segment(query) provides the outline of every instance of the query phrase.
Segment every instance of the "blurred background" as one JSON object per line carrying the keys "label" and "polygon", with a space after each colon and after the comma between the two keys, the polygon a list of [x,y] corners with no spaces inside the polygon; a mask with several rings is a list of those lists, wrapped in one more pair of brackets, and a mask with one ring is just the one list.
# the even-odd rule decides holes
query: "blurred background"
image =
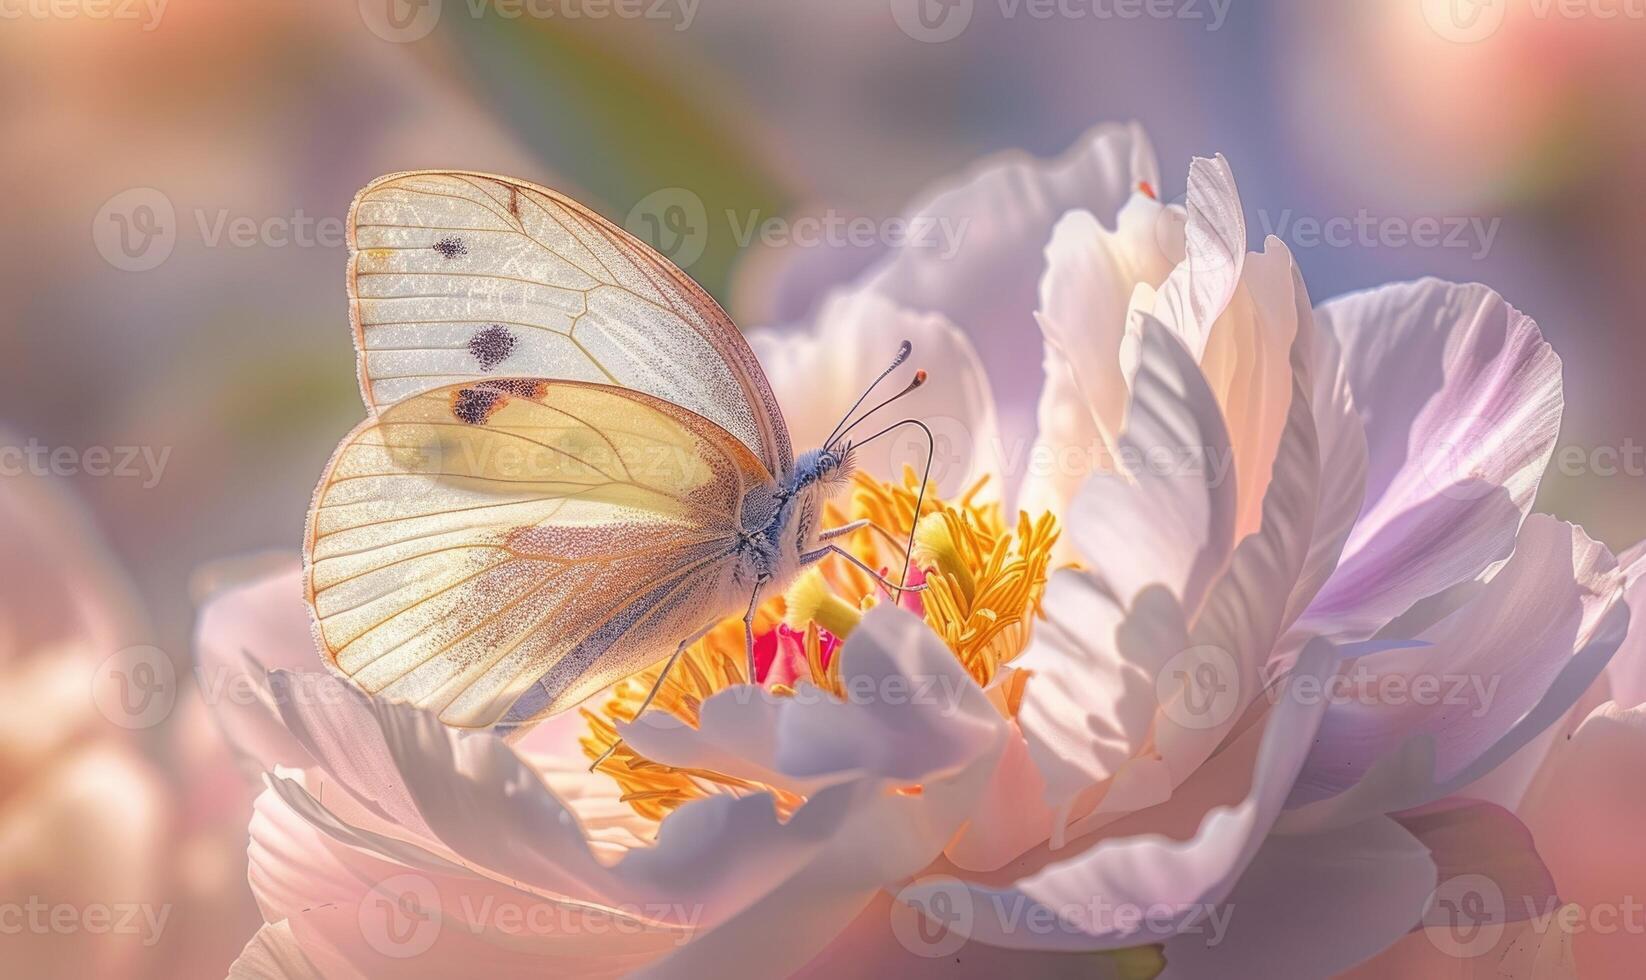
{"label": "blurred background", "polygon": [[[298,549],[311,488],[339,437],[361,418],[343,287],[343,217],[354,192],[382,172],[433,167],[505,172],[552,186],[653,237],[750,329],[804,319],[828,289],[869,265],[885,246],[744,240],[751,222],[805,216],[890,218],[930,184],[1005,148],[1055,156],[1098,121],[1138,119],[1153,136],[1171,200],[1181,195],[1189,156],[1223,151],[1234,163],[1254,240],[1272,232],[1292,244],[1315,298],[1426,274],[1491,284],[1536,320],[1567,364],[1565,444],[1585,462],[1552,470],[1540,505],[1619,548],[1646,535],[1646,388],[1633,373],[1646,358],[1645,306],[1646,202],[1633,184],[1646,159],[1646,3],[1610,0],[829,0],[0,0],[0,169],[6,194],[0,245],[0,869],[0,970],[9,976],[220,977],[259,921],[243,879],[250,791],[223,748],[190,671],[192,621],[202,595]],[[1439,242],[1321,240],[1316,221],[1431,219],[1462,231]],[[133,691],[88,690],[84,679],[112,656],[163,695],[133,716]],[[94,928],[90,907],[146,912],[127,930]],[[701,216],[672,206],[682,189],[703,206],[708,233],[682,236]],[[28,928],[61,905],[81,917],[77,926]]]}

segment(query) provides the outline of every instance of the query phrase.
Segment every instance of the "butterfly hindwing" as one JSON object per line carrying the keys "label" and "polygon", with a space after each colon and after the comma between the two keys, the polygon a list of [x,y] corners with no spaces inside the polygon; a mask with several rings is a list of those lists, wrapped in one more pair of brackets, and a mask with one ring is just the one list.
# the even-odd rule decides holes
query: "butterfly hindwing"
{"label": "butterfly hindwing", "polygon": [[754,584],[740,581],[736,549],[744,499],[755,486],[771,487],[772,475],[745,445],[713,423],[644,393],[584,382],[507,378],[429,389],[382,408],[340,445],[316,494],[307,540],[308,591],[326,658],[367,690],[438,710],[446,723],[466,727],[519,723],[558,711],[669,653],[677,642],[742,609]]}
{"label": "butterfly hindwing", "polygon": [[360,193],[349,215],[349,290],[363,396],[375,410],[437,387],[506,375],[587,381],[631,388],[683,407],[715,423],[745,444],[774,475],[787,472],[793,460],[788,433],[760,365],[733,323],[711,297],[653,249],[579,204],[546,188],[496,176],[453,172],[415,172],[380,178]]}

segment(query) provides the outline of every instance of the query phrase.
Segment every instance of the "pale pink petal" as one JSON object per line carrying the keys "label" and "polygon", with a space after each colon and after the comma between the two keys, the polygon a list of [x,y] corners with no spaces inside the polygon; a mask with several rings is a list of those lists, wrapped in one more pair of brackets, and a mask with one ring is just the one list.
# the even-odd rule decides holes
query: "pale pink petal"
{"label": "pale pink petal", "polygon": [[1049,831],[1057,824],[1058,814],[1046,803],[1049,793],[1042,771],[1031,756],[1029,747],[1019,727],[1013,724],[1008,735],[1005,750],[957,837],[945,849],[944,856],[959,868],[970,871],[996,871],[1046,841]]}
{"label": "pale pink petal", "polygon": [[1124,980],[1107,957],[1064,953],[1005,949],[966,938],[924,919],[918,910],[882,891],[834,941],[793,976],[798,980],[823,980],[864,975],[871,968],[874,975],[909,980],[998,980],[1003,977],[1031,977],[1035,980]]}
{"label": "pale pink petal", "polygon": [[934,773],[960,771],[1002,751],[1007,728],[997,711],[936,635],[914,615],[887,605],[871,611],[840,650],[844,704],[806,684],[792,697],[780,697],[743,685],[718,693],[703,704],[697,728],[687,727],[660,713],[650,713],[618,730],[640,755],[666,765],[713,770],[806,794],[851,780],[876,777],[900,784],[918,783]]}
{"label": "pale pink petal", "polygon": [[1341,557],[1342,551],[1357,521],[1365,499],[1367,446],[1364,428],[1354,404],[1347,368],[1337,338],[1317,325],[1312,340],[1315,355],[1314,388],[1311,399],[1319,446],[1319,492],[1309,553],[1292,593],[1288,619],[1296,620],[1333,573]]}
{"label": "pale pink petal", "polygon": [[[1029,673],[1018,714],[1028,752],[1045,782],[1045,802],[1057,811],[1071,806],[1079,795],[1116,775],[1143,748],[1161,706],[1160,673],[1170,658],[1190,646],[1182,609],[1166,588],[1152,587],[1137,596],[1127,616],[1090,574],[1069,569],[1052,575],[1043,602],[1046,619],[1038,626],[1030,647],[1016,662]],[[1060,834],[1063,828],[1047,825],[1042,833]]]}
{"label": "pale pink petal", "polygon": [[648,963],[690,938],[690,926],[659,921],[641,907],[594,907],[519,888],[453,864],[431,861],[406,864],[385,859],[381,851],[351,845],[316,826],[311,816],[289,808],[292,798],[269,793],[260,798],[252,826],[251,881],[268,919],[288,922],[304,955],[327,975],[440,977],[467,974],[507,977],[548,975],[617,976]]}
{"label": "pale pink petal", "polygon": [[[1536,921],[1512,923],[1488,938],[1478,938],[1474,926],[1437,926],[1414,932],[1369,961],[1341,975],[1339,980],[1501,980],[1524,977],[1539,980],[1589,980],[1589,975],[1576,972],[1569,934]],[[1633,974],[1615,974],[1619,980]]]}
{"label": "pale pink petal", "polygon": [[202,608],[195,630],[196,682],[202,698],[207,702],[231,747],[255,770],[267,770],[277,763],[291,764],[302,755],[263,685],[263,672],[277,667],[318,672],[324,669],[310,628],[310,615],[304,603],[301,562],[294,555],[284,566],[265,577],[224,590],[211,597]]}
{"label": "pale pink petal", "polygon": [[1572,937],[1577,970],[1584,979],[1613,980],[1637,976],[1646,955],[1646,901],[1641,894],[1641,869],[1646,866],[1646,840],[1640,832],[1640,814],[1646,811],[1646,709],[1609,704],[1592,713],[1571,738],[1558,741],[1520,808],[1520,815],[1535,836],[1539,851],[1555,877],[1563,900],[1580,906],[1583,929]]}
{"label": "pale pink petal", "polygon": [[[1308,400],[1310,351],[1307,332],[1299,332],[1291,350],[1291,393],[1285,425],[1263,497],[1260,527],[1240,542],[1193,623],[1190,636],[1195,649],[1215,653],[1216,687],[1233,690],[1232,705],[1241,709],[1255,701],[1274,668],[1271,661],[1283,632],[1289,627],[1290,591],[1301,573],[1310,551],[1319,483],[1319,451],[1312,410]],[[1156,741],[1160,755],[1179,782],[1207,759],[1242,714],[1232,710],[1217,724],[1205,724],[1212,719],[1187,717],[1181,712],[1165,711],[1156,727]]]}
{"label": "pale pink petal", "polygon": [[[1621,604],[1621,577],[1609,552],[1572,526],[1538,515],[1527,522],[1514,556],[1474,602],[1419,637],[1425,645],[1368,655],[1353,665],[1354,696],[1335,696],[1291,805],[1311,804],[1289,818],[1297,825],[1352,822],[1356,817],[1407,809],[1435,800],[1482,776],[1559,718],[1594,680],[1621,640],[1628,609]],[[1423,677],[1428,688],[1388,686],[1391,676],[1408,685]]]}
{"label": "pale pink petal", "polygon": [[[1539,911],[1559,908],[1556,883],[1526,824],[1512,812],[1498,805],[1460,797],[1452,797],[1390,816],[1428,849],[1437,869],[1437,881],[1442,883],[1467,875],[1481,876],[1493,882],[1493,906],[1477,921],[1502,924],[1530,919]],[[1429,925],[1446,925],[1448,909],[1438,909],[1432,903],[1424,922]]]}
{"label": "pale pink petal", "polygon": [[[1300,677],[1319,683],[1333,668],[1337,655],[1328,643],[1307,647],[1267,719],[1249,795],[1235,806],[1215,808],[1206,815],[1193,839],[1182,843],[1151,835],[1105,839],[1072,858],[1049,865],[1005,888],[952,881],[910,886],[899,897],[916,908],[936,909],[934,902],[965,901],[973,911],[964,933],[974,939],[1008,948],[1102,950],[1162,941],[1204,921],[1209,909],[1224,903],[1262,844],[1287,795],[1325,706],[1320,700],[1289,696]],[[1164,911],[1144,917],[1076,916],[1071,911],[1089,908],[1097,895],[1111,908]],[[1053,915],[1046,929],[1025,929],[1020,919],[994,910],[1015,909],[1018,914]]]}
{"label": "pale pink petal", "polygon": [[942,313],[971,337],[986,364],[1003,414],[1004,434],[1012,445],[1027,446],[1033,433],[1034,407],[1023,394],[1040,390],[1040,350],[1026,339],[1037,336],[1033,315],[1044,264],[1041,252],[1056,222],[1067,212],[1083,208],[1101,217],[1116,214],[1142,182],[1158,188],[1159,176],[1154,154],[1140,126],[1103,124],[1086,134],[1062,157],[1048,162],[1017,153],[984,160],[967,174],[932,192],[910,209],[919,221],[945,221],[959,234],[960,248],[952,256],[933,249],[901,249],[867,275],[860,283],[912,310]]}
{"label": "pale pink petal", "polygon": [[1147,585],[1162,584],[1178,597],[1186,610],[1196,610],[1233,548],[1235,490],[1226,470],[1232,458],[1222,415],[1200,371],[1178,339],[1168,329],[1145,316],[1142,350],[1119,452],[1126,467],[1115,472],[1095,474],[1079,493],[1068,514],[1067,532],[1094,575],[1125,606]]}
{"label": "pale pink petal", "polygon": [[293,932],[289,922],[283,921],[262,926],[229,969],[228,980],[324,980],[323,974],[309,961]]}
{"label": "pale pink petal", "polygon": [[1224,902],[1228,928],[1220,935],[1209,922],[1168,942],[1166,978],[1218,977],[1222,980],[1266,980],[1273,977],[1325,978],[1372,956],[1405,935],[1417,923],[1434,888],[1435,866],[1423,844],[1389,818],[1377,818],[1329,834],[1270,837]]}
{"label": "pale pink petal", "polygon": [[1646,704],[1646,541],[1619,555],[1619,565],[1625,577],[1625,598],[1636,615],[1625,641],[1607,667],[1608,696],[1621,707],[1632,708]]}
{"label": "pale pink petal", "polygon": [[[1239,516],[1236,523],[1237,539],[1257,531],[1261,522],[1265,498],[1298,380],[1305,400],[1312,391],[1313,351],[1309,348],[1314,332],[1312,314],[1302,277],[1285,245],[1271,236],[1263,253],[1253,253],[1241,267],[1241,274],[1215,322],[1208,324],[1200,366],[1223,412],[1233,450]],[[1294,345],[1302,348],[1294,357]]]}
{"label": "pale pink petal", "polygon": [[[1155,316],[1177,332],[1192,355],[1199,361],[1207,349],[1216,322],[1224,314],[1241,282],[1247,247],[1247,233],[1239,194],[1228,161],[1220,154],[1214,159],[1196,158],[1191,161],[1186,202],[1185,256],[1160,287],[1153,310]],[[1279,346],[1282,353],[1291,346],[1289,337]]]}
{"label": "pale pink petal", "polygon": [[1182,235],[1180,218],[1149,195],[1139,192],[1121,209],[1112,232],[1091,211],[1072,210],[1057,222],[1046,250],[1046,271],[1041,283],[1037,319],[1044,341],[1044,379],[1037,410],[1038,431],[1035,449],[1027,461],[1022,504],[1027,510],[1065,513],[1068,502],[1090,473],[1111,468],[1129,397],[1128,380],[1122,369],[1121,353],[1132,295],[1138,283],[1158,284],[1169,274],[1182,249],[1169,238]]}
{"label": "pale pink petal", "polygon": [[1426,280],[1347,296],[1322,305],[1319,321],[1338,338],[1368,442],[1368,471],[1364,510],[1344,549],[1342,563],[1306,614],[1310,627],[1357,639],[1368,636],[1421,600],[1480,577],[1511,552],[1516,533],[1531,505],[1558,434],[1563,401],[1560,364],[1532,321],[1488,289]]}

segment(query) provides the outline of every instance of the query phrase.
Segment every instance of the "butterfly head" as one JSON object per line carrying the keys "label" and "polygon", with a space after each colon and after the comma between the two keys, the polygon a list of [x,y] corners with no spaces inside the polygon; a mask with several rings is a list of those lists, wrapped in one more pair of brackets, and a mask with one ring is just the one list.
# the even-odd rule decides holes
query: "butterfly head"
{"label": "butterfly head", "polygon": [[814,488],[824,497],[833,497],[848,486],[856,465],[854,449],[849,442],[841,441],[829,447],[805,453],[795,463],[795,490]]}

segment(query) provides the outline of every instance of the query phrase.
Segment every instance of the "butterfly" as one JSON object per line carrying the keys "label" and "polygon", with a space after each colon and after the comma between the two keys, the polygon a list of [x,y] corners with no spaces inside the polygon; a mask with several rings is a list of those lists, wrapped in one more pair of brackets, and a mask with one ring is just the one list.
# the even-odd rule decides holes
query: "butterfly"
{"label": "butterfly", "polygon": [[314,494],[305,534],[305,584],[317,641],[328,664],[368,692],[425,706],[451,726],[516,731],[573,706],[620,679],[679,654],[720,621],[742,614],[753,679],[753,612],[805,567],[832,555],[854,563],[891,591],[904,588],[892,583],[837,544],[865,523],[821,528],[824,501],[846,487],[855,462],[848,435],[859,422],[924,383],[926,374],[853,419],[866,400],[911,354],[907,341],[821,447],[796,457],[772,388],[736,325],[706,292],[652,248],[583,206],[549,189],[497,175],[429,171],[389,175],[367,185],[349,209],[347,285],[361,392],[371,414],[340,443]]}

